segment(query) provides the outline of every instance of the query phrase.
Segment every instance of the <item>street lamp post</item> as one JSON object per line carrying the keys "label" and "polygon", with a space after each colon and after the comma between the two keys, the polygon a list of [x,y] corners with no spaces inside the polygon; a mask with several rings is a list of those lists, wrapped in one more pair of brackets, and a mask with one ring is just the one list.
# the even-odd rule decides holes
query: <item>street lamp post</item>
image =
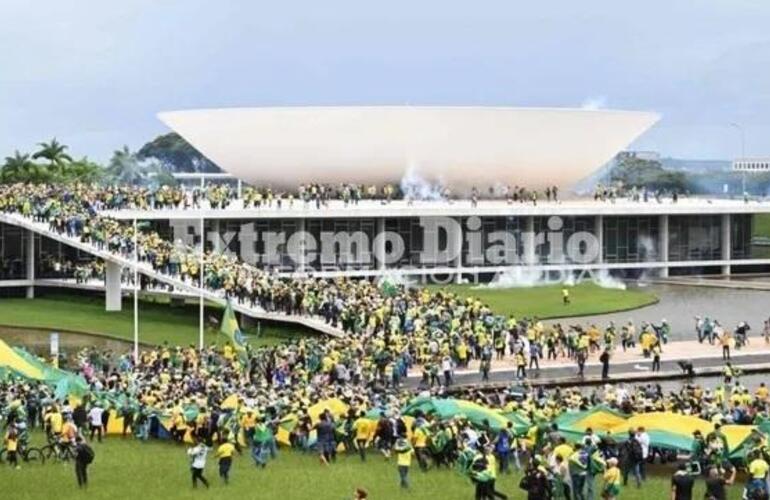
{"label": "street lamp post", "polygon": [[139,357],[139,327],[138,304],[138,293],[139,289],[138,272],[138,241],[137,220],[134,216],[133,225],[134,236],[133,240],[134,252],[134,294],[133,313],[134,319],[134,339],[133,352],[135,364],[138,363]]}

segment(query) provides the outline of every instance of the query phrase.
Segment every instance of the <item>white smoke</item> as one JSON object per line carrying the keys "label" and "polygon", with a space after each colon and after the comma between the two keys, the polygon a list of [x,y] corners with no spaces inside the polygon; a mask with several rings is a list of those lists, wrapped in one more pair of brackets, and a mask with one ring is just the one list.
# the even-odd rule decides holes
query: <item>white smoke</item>
{"label": "white smoke", "polygon": [[592,273],[591,274],[591,281],[597,285],[603,288],[623,290],[626,290],[627,287],[624,281],[612,276],[607,270],[603,269]]}
{"label": "white smoke", "polygon": [[521,266],[497,274],[490,283],[476,287],[481,288],[504,289],[509,288],[527,288],[546,285],[546,283],[542,272],[533,270],[526,267]]}
{"label": "white smoke", "polygon": [[528,288],[541,286],[558,285],[574,286],[586,282],[591,282],[602,288],[625,290],[627,287],[624,281],[611,275],[608,270],[586,271],[578,273],[567,271],[545,273],[541,271],[536,271],[524,266],[519,266],[496,275],[490,283],[478,286],[473,288],[499,289],[514,288]]}
{"label": "white smoke", "polygon": [[395,286],[403,286],[408,288],[414,284],[404,273],[396,270],[388,272],[377,279],[377,286],[381,287],[386,284],[389,284]]}
{"label": "white smoke", "polygon": [[593,96],[585,99],[581,104],[581,109],[588,110],[596,110],[605,108],[607,105],[607,98],[604,96]]}
{"label": "white smoke", "polygon": [[410,163],[400,182],[400,188],[405,198],[414,200],[435,201],[439,201],[444,199],[443,190],[441,183],[431,183],[418,174],[414,165]]}

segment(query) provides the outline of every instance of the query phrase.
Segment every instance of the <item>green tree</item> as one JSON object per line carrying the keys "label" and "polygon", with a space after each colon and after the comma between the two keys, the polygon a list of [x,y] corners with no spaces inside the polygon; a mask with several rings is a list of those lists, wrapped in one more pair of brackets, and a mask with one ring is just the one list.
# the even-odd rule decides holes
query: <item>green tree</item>
{"label": "green tree", "polygon": [[117,184],[146,185],[152,184],[167,185],[175,185],[175,180],[163,166],[158,161],[141,160],[137,154],[130,151],[127,145],[122,148],[114,152],[109,164],[107,171],[107,178],[109,182]]}
{"label": "green tree", "polygon": [[172,132],[157,137],[140,148],[137,155],[140,160],[154,159],[160,162],[168,171],[177,173],[186,172],[218,173],[223,171],[204,156],[176,133]]}
{"label": "green tree", "polygon": [[32,159],[42,159],[47,160],[49,169],[52,175],[57,176],[64,177],[68,165],[72,163],[73,159],[66,151],[69,147],[60,143],[54,137],[49,143],[43,142],[38,144],[40,149],[32,155]]}
{"label": "green tree", "polygon": [[687,191],[688,185],[687,176],[683,173],[664,169],[659,161],[643,159],[631,156],[626,156],[619,159],[611,172],[611,181],[616,182],[621,182],[626,186],[646,187],[646,189],[682,192]]}
{"label": "green tree", "polygon": [[13,156],[6,157],[0,173],[0,177],[4,183],[28,182],[37,183],[50,182],[50,174],[48,169],[44,166],[32,161],[29,154],[23,154],[16,150]]}
{"label": "green tree", "polygon": [[80,159],[69,163],[61,180],[65,182],[79,182],[90,183],[99,181],[105,176],[105,169],[97,163],[90,161],[86,156]]}

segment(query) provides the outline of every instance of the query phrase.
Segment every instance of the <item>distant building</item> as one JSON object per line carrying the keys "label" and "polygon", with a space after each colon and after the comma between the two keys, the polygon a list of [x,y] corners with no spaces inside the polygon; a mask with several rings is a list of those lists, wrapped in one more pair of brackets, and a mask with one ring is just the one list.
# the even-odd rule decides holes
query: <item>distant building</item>
{"label": "distant building", "polygon": [[770,158],[745,158],[743,159],[737,159],[732,161],[732,171],[749,172],[763,172],[770,171]]}
{"label": "distant building", "polygon": [[620,160],[630,158],[634,158],[647,161],[661,161],[661,156],[659,152],[653,151],[623,151],[618,153],[615,160]]}

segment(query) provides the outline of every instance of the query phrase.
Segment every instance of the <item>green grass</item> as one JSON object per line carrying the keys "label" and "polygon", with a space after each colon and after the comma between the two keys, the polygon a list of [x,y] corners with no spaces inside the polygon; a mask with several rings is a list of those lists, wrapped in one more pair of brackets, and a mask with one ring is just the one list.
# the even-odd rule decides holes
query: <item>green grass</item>
{"label": "green grass", "polygon": [[753,216],[753,236],[770,237],[770,214],[757,214]]}
{"label": "green grass", "polygon": [[[77,489],[73,465],[56,463],[24,466],[19,470],[11,470],[6,464],[0,465],[2,490],[15,500],[54,498],[61,500],[81,498],[102,499],[222,499],[257,498],[291,500],[337,500],[350,499],[356,486],[366,488],[372,500],[396,499],[427,500],[467,500],[473,498],[473,488],[469,480],[452,470],[430,470],[426,473],[419,472],[414,462],[410,472],[412,487],[406,492],[399,488],[396,466],[371,452],[367,462],[362,464],[356,456],[341,456],[336,464],[328,467],[321,466],[314,455],[281,450],[277,459],[269,463],[267,469],[256,469],[248,456],[235,456],[230,485],[220,483],[215,461],[210,458],[204,474],[212,485],[210,490],[193,490],[189,481],[189,464],[184,447],[167,442],[152,441],[144,443],[112,437],[101,444],[93,443],[96,458],[89,470],[90,484],[87,494]],[[648,500],[669,498],[669,474],[674,471],[669,466],[647,480],[642,489],[631,487],[622,489],[620,500]],[[524,494],[518,487],[519,475],[511,475],[498,478],[497,489],[513,499],[524,498]],[[703,498],[703,482],[698,480],[693,498]],[[740,498],[740,487],[733,486],[728,493],[731,500]],[[597,480],[597,499],[600,480]]]}
{"label": "green grass", "polygon": [[465,285],[432,286],[433,289],[445,289],[458,294],[477,297],[499,314],[521,316],[534,316],[545,318],[599,314],[642,307],[653,303],[658,299],[653,293],[635,289],[623,290],[602,288],[592,283],[585,283],[569,288],[571,304],[563,305],[560,285],[543,286],[530,288],[510,288],[504,289],[478,288],[474,285]]}
{"label": "green grass", "polygon": [[[58,293],[34,299],[16,298],[0,298],[0,324],[6,325],[68,330],[106,335],[111,337],[133,340],[133,300],[124,300],[122,312],[105,312],[103,297]],[[172,306],[167,303],[140,301],[139,312],[139,336],[142,342],[160,344],[166,341],[173,345],[185,345],[198,342],[199,329],[197,305]],[[257,326],[241,327],[252,345],[271,345],[292,337],[308,334],[299,328],[288,326],[263,324],[257,337]],[[203,316],[207,319],[211,316],[221,320],[222,308],[208,305]],[[216,329],[208,327],[205,333],[206,343],[221,340]]]}

